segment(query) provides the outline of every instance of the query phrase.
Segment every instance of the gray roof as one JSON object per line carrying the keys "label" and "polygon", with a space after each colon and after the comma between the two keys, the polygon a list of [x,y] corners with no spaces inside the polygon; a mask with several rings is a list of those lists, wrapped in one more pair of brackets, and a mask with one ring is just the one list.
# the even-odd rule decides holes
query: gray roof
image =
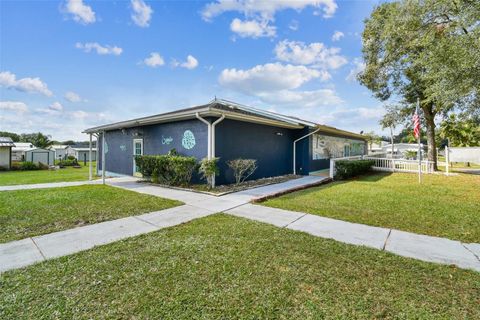
{"label": "gray roof", "polygon": [[224,115],[228,119],[272,125],[281,127],[301,129],[306,127],[313,128],[317,128],[322,127],[331,131],[339,131],[332,133],[354,135],[360,137],[360,135],[331,127],[323,126],[313,122],[302,119],[244,105],[223,99],[215,99],[206,104],[155,115],[109,124],[99,126],[87,129],[83,132],[88,133],[98,133],[104,131],[161,123],[191,119],[195,119],[197,114],[203,117]]}
{"label": "gray roof", "polygon": [[0,137],[0,147],[14,147],[15,145],[10,137]]}

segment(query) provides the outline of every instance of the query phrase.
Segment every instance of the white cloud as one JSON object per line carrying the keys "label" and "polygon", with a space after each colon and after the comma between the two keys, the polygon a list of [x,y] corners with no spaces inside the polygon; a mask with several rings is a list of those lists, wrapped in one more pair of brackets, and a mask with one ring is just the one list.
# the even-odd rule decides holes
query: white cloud
{"label": "white cloud", "polygon": [[67,0],[65,7],[65,10],[72,15],[75,21],[80,23],[87,24],[94,23],[96,20],[95,13],[90,6],[83,3],[83,0]]}
{"label": "white cloud", "polygon": [[19,113],[24,113],[28,111],[28,108],[26,104],[22,102],[16,101],[0,101],[0,110],[8,110],[13,111]]}
{"label": "white cloud", "polygon": [[277,63],[271,63],[263,65],[258,65],[250,69],[245,70],[237,69],[224,69],[219,76],[219,81],[222,86],[249,94],[262,92],[275,91],[298,88],[303,84],[313,79],[318,78],[325,80],[329,80],[329,74],[322,71],[308,68],[304,66],[284,65]]}
{"label": "white cloud", "polygon": [[151,7],[148,5],[142,0],[131,0],[131,4],[133,12],[132,11],[131,17],[134,23],[139,26],[142,27],[148,27],[150,22],[153,11]]}
{"label": "white cloud", "polygon": [[288,25],[289,29],[294,30],[292,31],[297,31],[299,28],[299,22],[296,20],[292,20],[289,25],[289,27]]}
{"label": "white cloud", "polygon": [[155,68],[160,67],[158,66],[163,66],[165,63],[163,58],[160,54],[156,52],[152,52],[149,57],[145,58],[143,61],[144,64],[150,67]]}
{"label": "white cloud", "polygon": [[7,87],[5,88],[13,89],[24,92],[33,93],[40,93],[46,96],[52,96],[53,94],[48,88],[46,83],[42,82],[40,78],[32,78],[28,77],[26,78],[16,79],[16,75],[8,71],[0,72],[0,86]]}
{"label": "white cloud", "polygon": [[334,0],[286,0],[276,1],[254,0],[217,0],[217,1],[207,4],[201,12],[203,19],[208,21],[217,16],[229,11],[234,11],[239,12],[247,16],[260,16],[262,19],[273,20],[276,12],[287,9],[294,9],[292,10],[300,11],[306,7],[311,6],[315,8],[323,10],[323,16],[327,18],[333,16],[337,8],[337,5]]}
{"label": "white cloud", "polygon": [[63,110],[63,106],[58,102],[56,102],[52,103],[49,107],[49,109],[57,111],[61,111]]}
{"label": "white cloud", "polygon": [[258,95],[264,102],[273,104],[296,107],[305,107],[309,108],[323,106],[337,105],[343,103],[343,101],[333,89],[318,89],[320,90],[304,91],[283,90],[274,92],[259,93]]}
{"label": "white cloud", "polygon": [[82,110],[76,110],[78,111],[73,111],[71,114],[71,116],[75,119],[84,119],[88,117],[89,115],[90,114]]}
{"label": "white cloud", "polygon": [[332,36],[332,41],[338,41],[342,38],[344,37],[344,33],[340,31],[335,31],[333,35]]}
{"label": "white cloud", "polygon": [[359,58],[355,58],[352,62],[353,67],[350,71],[346,78],[347,81],[352,82],[356,81],[356,78],[358,74],[364,70],[366,66],[364,62]]}
{"label": "white cloud", "polygon": [[319,9],[323,9],[323,16],[326,18],[333,16],[337,8],[335,0],[286,0],[276,1],[254,0],[217,0],[206,5],[201,13],[203,20],[210,21],[215,17],[227,12],[233,11],[241,13],[244,17],[244,21],[236,18],[231,22],[230,29],[242,37],[251,37],[255,38],[264,37],[273,37],[276,33],[276,27],[270,24],[275,21],[275,13],[282,10],[291,9],[298,11],[310,6]]}
{"label": "white cloud", "polygon": [[272,37],[276,35],[276,29],[274,26],[270,26],[268,21],[264,20],[263,21],[249,20],[243,21],[237,18],[231,21],[230,27],[231,31],[237,34],[242,38],[249,37],[253,38],[266,37]]}
{"label": "white cloud", "polygon": [[81,49],[85,52],[89,53],[90,52],[94,50],[97,54],[102,55],[116,55],[116,56],[120,55],[123,51],[123,49],[119,47],[115,46],[108,46],[110,45],[103,46],[96,42],[92,42],[81,44],[83,43],[77,42],[75,46],[76,48]]}
{"label": "white cloud", "polygon": [[336,69],[347,63],[347,60],[344,56],[340,55],[340,48],[334,48],[336,47],[328,48],[322,43],[317,42],[315,43],[306,44],[302,42],[295,41],[283,40],[276,45],[274,51],[278,60],[296,64],[309,65],[326,69]]}
{"label": "white cloud", "polygon": [[188,59],[184,62],[180,62],[174,59],[171,64],[174,67],[182,67],[188,69],[195,69],[198,65],[199,64],[197,59],[191,55],[188,55],[187,58]]}
{"label": "white cloud", "polygon": [[69,91],[65,93],[64,97],[67,101],[74,102],[79,102],[83,100],[80,96],[80,95],[72,91]]}

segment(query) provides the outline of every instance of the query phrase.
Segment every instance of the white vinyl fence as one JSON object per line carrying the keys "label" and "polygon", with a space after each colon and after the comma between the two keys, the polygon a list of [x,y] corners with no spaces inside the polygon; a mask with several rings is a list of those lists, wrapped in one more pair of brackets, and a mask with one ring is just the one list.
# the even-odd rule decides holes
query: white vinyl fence
{"label": "white vinyl fence", "polygon": [[[335,162],[341,160],[345,160],[349,161],[362,159],[367,160],[373,160],[375,164],[371,167],[375,171],[398,172],[410,172],[415,173],[419,171],[419,161],[417,160],[394,159],[388,158],[382,158],[367,156],[358,156],[354,157],[350,157],[330,159],[330,176],[332,179],[335,175]],[[422,173],[434,173],[434,163],[424,159],[421,163],[421,169]],[[437,162],[437,166],[442,167],[446,167],[448,163],[444,162]]]}

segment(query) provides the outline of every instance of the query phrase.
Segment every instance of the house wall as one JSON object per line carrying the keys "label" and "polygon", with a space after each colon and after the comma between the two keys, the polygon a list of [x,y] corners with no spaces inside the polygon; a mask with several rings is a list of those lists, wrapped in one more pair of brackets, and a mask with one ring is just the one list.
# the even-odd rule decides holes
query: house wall
{"label": "house wall", "polygon": [[9,147],[0,147],[0,167],[7,169],[11,168],[10,167],[11,157],[10,152],[11,148]]}
{"label": "house wall", "polygon": [[[196,119],[189,120],[138,127],[121,130],[106,131],[106,171],[120,174],[129,175],[133,175],[133,140],[143,138],[144,155],[154,155],[165,154],[174,148],[182,155],[195,157],[199,160],[207,156],[207,125]],[[98,150],[98,164],[100,171],[102,168],[101,158],[102,156],[102,136],[100,134]],[[187,136],[191,136],[188,131],[194,136],[194,142],[190,139],[183,139]]]}
{"label": "house wall", "polygon": [[233,170],[229,168],[226,162],[233,159],[242,158],[256,159],[258,167],[254,174],[248,179],[255,179],[282,175],[292,173],[293,169],[293,140],[300,134],[302,130],[295,130],[265,125],[251,123],[233,120],[225,119],[216,126],[216,132],[215,136],[216,144],[216,156],[220,158],[219,165],[221,174],[216,179],[217,184],[234,183]]}
{"label": "house wall", "polygon": [[[76,159],[80,162],[85,161],[86,158],[86,161],[90,161],[89,158],[89,151],[77,151],[75,155]],[[96,161],[96,153],[95,149],[92,149],[92,161]]]}

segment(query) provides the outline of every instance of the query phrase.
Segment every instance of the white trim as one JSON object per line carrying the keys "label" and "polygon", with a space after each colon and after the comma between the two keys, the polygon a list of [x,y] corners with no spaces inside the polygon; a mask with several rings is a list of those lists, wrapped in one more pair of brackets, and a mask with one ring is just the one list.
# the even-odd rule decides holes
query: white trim
{"label": "white trim", "polygon": [[[137,153],[136,155],[136,143],[140,142],[141,144],[141,153],[140,155],[143,155],[144,153],[144,143],[143,138],[135,138],[137,139],[133,139],[133,156],[139,155]],[[136,168],[135,158],[133,158],[133,166],[132,170],[133,172],[133,176],[137,176],[135,175],[139,173],[135,170]]]}

